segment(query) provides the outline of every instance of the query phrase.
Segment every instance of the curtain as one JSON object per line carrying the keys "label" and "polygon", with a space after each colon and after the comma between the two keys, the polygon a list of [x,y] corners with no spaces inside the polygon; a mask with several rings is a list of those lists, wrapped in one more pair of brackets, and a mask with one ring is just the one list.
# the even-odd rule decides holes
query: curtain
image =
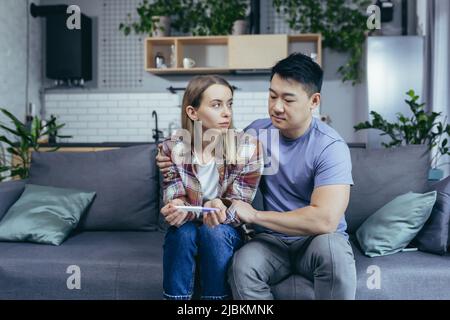
{"label": "curtain", "polygon": [[[442,112],[443,117],[447,117],[447,121],[450,120],[450,47],[450,1],[444,0],[428,0],[427,7],[425,49],[425,77],[424,100],[427,104],[429,111]],[[444,176],[448,176],[450,172],[449,157],[442,157],[438,163],[438,167],[444,171]]]}

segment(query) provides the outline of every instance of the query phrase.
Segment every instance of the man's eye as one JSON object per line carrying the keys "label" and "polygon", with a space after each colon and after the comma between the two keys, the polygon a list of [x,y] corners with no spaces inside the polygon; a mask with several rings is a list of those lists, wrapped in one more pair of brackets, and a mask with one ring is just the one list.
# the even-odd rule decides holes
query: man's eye
{"label": "man's eye", "polygon": [[295,101],[295,100],[284,100],[288,103],[296,102]]}
{"label": "man's eye", "polygon": [[276,97],[274,96],[270,96],[271,99],[276,99]]}
{"label": "man's eye", "polygon": [[214,108],[219,108],[220,107],[220,103],[216,103],[211,106]]}
{"label": "man's eye", "polygon": [[234,103],[229,103],[228,106],[228,108],[232,108],[233,104]]}

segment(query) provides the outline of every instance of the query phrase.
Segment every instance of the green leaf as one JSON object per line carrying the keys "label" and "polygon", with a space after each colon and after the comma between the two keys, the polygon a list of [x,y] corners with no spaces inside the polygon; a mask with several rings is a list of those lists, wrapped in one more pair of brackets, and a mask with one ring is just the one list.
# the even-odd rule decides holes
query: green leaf
{"label": "green leaf", "polygon": [[12,147],[15,147],[16,145],[16,143],[15,143],[10,140],[5,136],[0,136],[0,142],[3,142],[7,144]]}
{"label": "green leaf", "polygon": [[11,113],[8,110],[1,108],[0,107],[0,111],[6,115],[9,119],[13,121],[13,122],[17,127],[21,126],[24,126],[22,122],[21,122]]}
{"label": "green leaf", "polygon": [[0,166],[0,173],[2,173],[10,170],[10,168],[5,166]]}
{"label": "green leaf", "polygon": [[21,154],[18,150],[17,152],[17,149],[12,147],[8,147],[6,150],[11,154],[16,155],[20,157],[22,157],[22,152]]}
{"label": "green leaf", "polygon": [[407,95],[412,98],[416,95],[415,94],[414,90],[410,89],[410,90],[406,92]]}
{"label": "green leaf", "polygon": [[9,132],[14,135],[18,136],[22,136],[21,135],[18,131],[15,130],[0,124],[0,128],[1,128]]}

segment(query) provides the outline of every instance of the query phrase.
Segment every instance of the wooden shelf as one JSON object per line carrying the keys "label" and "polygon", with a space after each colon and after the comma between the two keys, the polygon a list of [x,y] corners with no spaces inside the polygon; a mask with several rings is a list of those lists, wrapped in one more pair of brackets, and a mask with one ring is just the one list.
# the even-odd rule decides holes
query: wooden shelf
{"label": "wooden shelf", "polygon": [[145,69],[148,71],[155,74],[182,74],[203,73],[228,73],[233,71],[228,68],[214,68],[202,67],[198,68],[191,68],[187,69],[183,68],[171,68],[163,69],[153,68]]}
{"label": "wooden shelf", "polygon": [[[301,34],[297,35],[275,34],[268,35],[212,36],[145,38],[145,70],[155,74],[193,74],[216,73],[229,73],[242,71],[255,72],[266,72],[278,61],[284,58],[293,52],[301,52],[308,55],[315,54],[317,62],[321,65],[322,55],[321,34]],[[155,56],[159,51],[164,57],[167,68],[155,68]],[[183,68],[183,61],[185,57],[193,59],[197,64],[192,68]],[[170,66],[171,46],[174,45],[174,66]]]}

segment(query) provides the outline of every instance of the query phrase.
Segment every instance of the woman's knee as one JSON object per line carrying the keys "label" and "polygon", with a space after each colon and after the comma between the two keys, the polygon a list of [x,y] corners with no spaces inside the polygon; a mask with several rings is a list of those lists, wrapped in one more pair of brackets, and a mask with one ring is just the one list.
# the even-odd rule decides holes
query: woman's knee
{"label": "woman's knee", "polygon": [[225,243],[234,247],[240,244],[241,240],[241,236],[238,230],[233,227],[229,225],[220,224],[220,225],[214,227],[210,227],[206,225],[199,226],[199,235],[200,243],[212,244],[213,243]]}
{"label": "woman's knee", "polygon": [[175,242],[182,245],[190,244],[194,244],[198,235],[198,227],[192,222],[187,222],[181,226],[177,228],[178,227],[170,227],[167,231],[165,238],[165,242]]}

